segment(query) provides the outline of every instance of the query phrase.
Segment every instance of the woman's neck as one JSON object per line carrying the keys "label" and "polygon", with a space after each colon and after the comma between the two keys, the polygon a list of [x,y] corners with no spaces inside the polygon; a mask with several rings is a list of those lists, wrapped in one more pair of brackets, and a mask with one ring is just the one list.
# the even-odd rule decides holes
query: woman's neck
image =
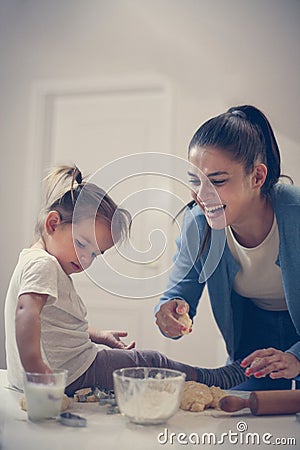
{"label": "woman's neck", "polygon": [[236,239],[241,245],[245,247],[252,248],[257,246],[262,243],[269,233],[272,227],[274,219],[274,212],[271,204],[267,197],[261,197],[259,201],[255,205],[253,209],[249,215],[247,221],[242,224],[233,224],[231,228]]}

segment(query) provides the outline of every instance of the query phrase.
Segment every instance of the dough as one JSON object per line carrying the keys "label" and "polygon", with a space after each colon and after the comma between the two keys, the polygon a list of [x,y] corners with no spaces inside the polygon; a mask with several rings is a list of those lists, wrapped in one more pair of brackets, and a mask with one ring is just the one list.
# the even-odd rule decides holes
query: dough
{"label": "dough", "polygon": [[249,367],[249,368],[253,368],[253,366],[254,366],[263,358],[257,357],[252,361],[252,362],[250,366]]}
{"label": "dough", "polygon": [[210,405],[213,400],[213,396],[208,386],[204,384],[193,381],[187,381],[184,385],[183,393],[182,394],[180,408],[184,410],[188,410],[196,412],[204,411],[203,410]]}
{"label": "dough", "polygon": [[[258,357],[256,357],[253,361],[249,367],[249,369],[253,369],[254,367],[262,358]],[[266,376],[267,375],[263,375],[262,378]],[[261,368],[260,370],[262,370]]]}
{"label": "dough", "polygon": [[[66,410],[70,407],[71,401],[68,396],[64,394],[61,407],[61,411],[65,411]],[[20,399],[20,406],[22,410],[27,411],[26,402],[26,400],[24,396],[23,395]]]}
{"label": "dough", "polygon": [[223,391],[220,387],[212,386],[210,388],[211,394],[212,392],[213,399],[211,403],[210,408],[218,409],[220,410],[219,404],[219,400],[229,394]]}
{"label": "dough", "polygon": [[189,334],[191,326],[192,326],[192,322],[191,318],[190,318],[188,313],[186,313],[180,316],[179,316],[178,320],[182,325],[186,327],[186,330],[181,332],[183,333],[181,334]]}
{"label": "dough", "polygon": [[185,383],[181,399],[180,409],[187,410],[194,412],[199,412],[203,411],[208,408],[220,409],[219,406],[219,400],[228,394],[220,388],[215,386],[209,387],[207,385],[193,381],[189,381]]}

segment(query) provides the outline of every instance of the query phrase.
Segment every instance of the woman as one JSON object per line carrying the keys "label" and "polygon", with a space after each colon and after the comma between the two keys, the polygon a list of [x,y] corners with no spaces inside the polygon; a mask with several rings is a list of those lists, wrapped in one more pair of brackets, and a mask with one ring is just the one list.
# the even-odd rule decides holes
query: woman
{"label": "woman", "polygon": [[194,318],[203,289],[206,283],[214,316],[225,341],[230,361],[240,360],[249,380],[239,385],[238,389],[289,389],[293,378],[300,374],[300,188],[280,183],[281,173],[280,153],[273,131],[267,118],[261,111],[250,105],[230,108],[227,112],[205,122],[194,135],[189,146],[189,160],[192,166],[189,172],[193,200],[185,216],[181,237],[178,241],[178,250],[168,286],[156,310],[157,323],[163,334],[175,339],[185,333],[178,318],[187,312]]}

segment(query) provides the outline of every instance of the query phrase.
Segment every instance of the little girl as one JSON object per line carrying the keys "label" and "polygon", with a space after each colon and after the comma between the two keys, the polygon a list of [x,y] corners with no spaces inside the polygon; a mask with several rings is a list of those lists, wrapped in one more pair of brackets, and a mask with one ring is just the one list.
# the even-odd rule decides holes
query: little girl
{"label": "little girl", "polygon": [[[78,389],[98,384],[103,388],[109,389],[113,387],[112,372],[117,368],[136,366],[150,366],[176,369],[186,373],[188,380],[206,381],[210,384],[218,384],[225,388],[222,369],[198,369],[169,359],[158,352],[133,350],[134,344],[125,345],[119,338],[126,336],[126,332],[99,331],[89,328],[86,318],[86,309],[73,284],[71,274],[81,272],[90,266],[95,258],[103,253],[128,234],[130,225],[130,214],[117,206],[107,194],[94,184],[83,181],[81,173],[77,167],[60,166],[52,170],[46,179],[47,185],[44,205],[39,216],[36,228],[37,240],[31,247],[22,251],[11,280],[7,295],[5,309],[7,369],[9,383],[17,388],[22,389],[22,370],[33,372],[44,373],[50,372],[54,369],[68,369],[68,377],[66,392],[70,396]],[[238,366],[226,368],[227,374],[232,370],[234,374],[230,379],[230,383],[236,384],[245,378],[243,371]],[[110,349],[98,349],[97,344],[106,344]]]}

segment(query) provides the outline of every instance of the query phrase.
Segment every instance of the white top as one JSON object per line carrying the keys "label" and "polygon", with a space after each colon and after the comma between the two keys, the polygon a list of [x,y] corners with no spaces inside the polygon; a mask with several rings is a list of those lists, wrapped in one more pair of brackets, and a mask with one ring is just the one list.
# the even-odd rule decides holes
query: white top
{"label": "white top", "polygon": [[234,281],[234,288],[237,293],[245,297],[249,298],[259,307],[266,310],[287,310],[282,281],[281,271],[278,265],[275,263],[277,259],[279,247],[279,237],[276,219],[274,214],[274,219],[272,227],[269,233],[262,243],[256,247],[250,248],[242,247],[235,238],[230,227],[227,227],[227,239],[228,245],[233,256],[241,268],[237,274]]}
{"label": "white top", "polygon": [[8,289],[5,306],[6,346],[7,370],[8,380],[10,384],[22,389],[23,385],[22,378],[23,369],[18,352],[15,335],[15,313],[19,296],[29,292],[49,295],[47,301],[41,312],[41,350],[44,361],[53,369],[63,368],[68,370],[68,385],[74,381],[87,370],[96,357],[97,347],[89,338],[88,329],[88,323],[86,317],[86,309],[81,299],[75,290],[71,277],[64,272],[56,258],[52,256],[42,249],[36,248],[22,250]]}

